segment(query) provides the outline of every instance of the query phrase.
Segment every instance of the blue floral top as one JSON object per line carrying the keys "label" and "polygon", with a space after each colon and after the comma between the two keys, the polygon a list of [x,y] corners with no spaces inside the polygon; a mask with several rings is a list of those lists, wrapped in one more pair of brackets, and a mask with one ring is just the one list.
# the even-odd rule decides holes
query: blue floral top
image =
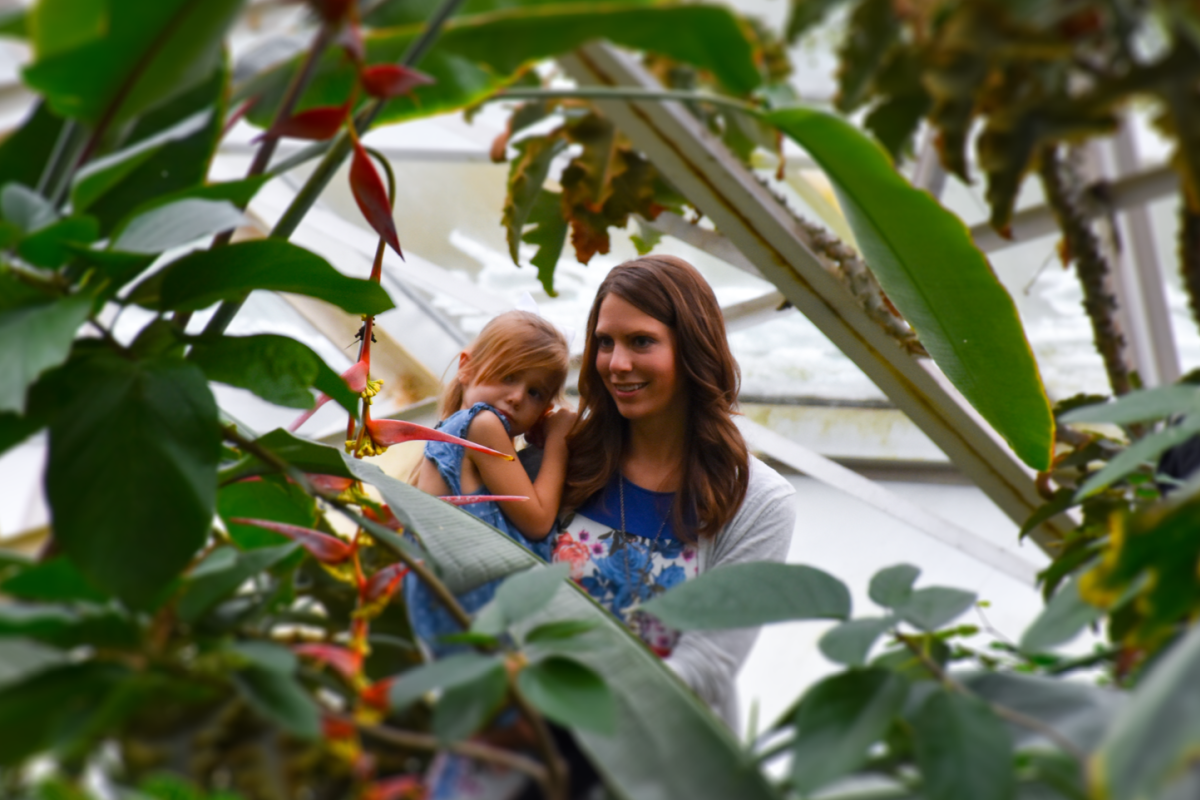
{"label": "blue floral top", "polygon": [[593,597],[627,625],[661,657],[669,656],[680,634],[637,608],[643,603],[699,573],[695,545],[681,540],[674,529],[672,511],[675,494],[649,491],[624,479],[625,528],[622,532],[620,500],[620,474],[615,472],[608,484],[579,509],[570,523],[561,530],[555,544],[552,561],[570,564],[572,578]]}

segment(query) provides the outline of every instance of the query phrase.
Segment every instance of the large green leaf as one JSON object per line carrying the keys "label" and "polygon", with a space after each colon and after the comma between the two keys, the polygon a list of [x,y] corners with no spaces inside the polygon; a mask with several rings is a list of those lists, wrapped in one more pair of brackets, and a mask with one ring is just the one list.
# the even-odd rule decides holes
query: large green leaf
{"label": "large green leaf", "polygon": [[927,631],[935,631],[959,616],[974,605],[977,597],[974,593],[950,587],[929,587],[912,593],[905,602],[893,608],[901,618],[917,627]]}
{"label": "large green leaf", "polygon": [[837,579],[818,569],[803,565],[757,562],[732,565],[709,572],[679,585],[643,605],[642,609],[672,627],[682,630],[749,627],[780,621],[825,619],[846,619],[852,610],[849,590]]}
{"label": "large green leaf", "polygon": [[137,362],[104,352],[73,360],[69,367],[70,394],[50,426],[49,455],[46,483],[56,541],[91,583],[136,605],[146,604],[180,572],[204,541],[213,517],[220,441],[216,406],[202,372],[196,366],[172,359]]}
{"label": "large green leaf", "polygon": [[556,594],[559,584],[568,578],[569,569],[564,563],[547,569],[535,569],[513,575],[505,579],[498,588],[492,601],[479,612],[472,626],[472,630],[497,636],[506,631],[509,627],[541,610]]}
{"label": "large green leaf", "polygon": [[46,646],[34,640],[18,637],[0,639],[0,687],[15,683],[45,670],[50,667],[62,664],[67,660],[67,655],[60,650]]}
{"label": "large green leaf", "polygon": [[0,591],[7,595],[25,600],[49,602],[63,602],[82,601],[102,603],[108,599],[106,595],[91,586],[75,566],[67,558],[57,557],[35,564],[4,581],[0,586]]}
{"label": "large green leaf", "polygon": [[[304,472],[342,477],[354,477],[347,468],[340,449],[318,444],[279,428],[256,439],[256,444],[263,447]],[[241,462],[221,472],[222,483],[246,477],[277,472],[275,468],[251,456],[247,456]]]}
{"label": "large green leaf", "polygon": [[[526,623],[531,629],[545,623],[571,619],[591,621],[597,626],[586,634],[595,646],[568,654],[603,676],[616,676],[610,686],[616,702],[616,727],[612,737],[581,730],[574,734],[618,798],[654,797],[663,800],[766,800],[776,795],[727,727],[653,654],[620,623],[572,584],[564,583],[547,608]],[[377,487],[389,505],[420,538],[453,590],[460,592],[540,563],[537,557],[479,520],[385,474],[375,466],[346,457],[346,466],[364,481]],[[670,764],[687,764],[687,769],[663,769]],[[548,649],[553,642],[540,642],[538,647]]]}
{"label": "large green leaf", "polygon": [[868,748],[882,738],[903,706],[908,694],[908,681],[895,673],[883,668],[848,671],[825,679],[809,690],[799,704],[794,718],[795,734],[792,763],[792,784],[801,794],[805,795],[858,768],[866,759]]}
{"label": "large green leaf", "polygon": [[450,742],[462,740],[481,729],[486,722],[499,710],[507,694],[508,682],[503,666],[497,661],[494,668],[479,675],[475,679],[445,688],[434,709],[432,724],[433,731],[441,741]]}
{"label": "large green leaf", "polygon": [[398,676],[389,690],[389,703],[394,710],[401,711],[429,692],[438,689],[443,691],[475,682],[493,673],[499,673],[503,677],[504,663],[496,657],[470,652],[465,652],[432,662],[410,670]]}
{"label": "large green leaf", "polygon": [[902,604],[909,599],[912,593],[912,587],[920,573],[920,569],[910,564],[900,564],[884,568],[874,574],[869,584],[868,595],[874,602],[885,608],[892,608]]}
{"label": "large green leaf", "polygon": [[[455,110],[473,104],[515,80],[520,70],[540,60],[573,50],[590,40],[605,39],[633,49],[657,52],[709,71],[735,94],[749,93],[762,82],[751,44],[744,35],[739,20],[725,8],[697,5],[662,5],[644,6],[615,2],[566,2],[508,9],[451,20],[419,67],[437,81],[387,103],[380,121],[393,122]],[[341,54],[330,52],[322,61],[300,105],[306,107],[343,104],[355,80],[355,69]],[[263,99],[251,112],[250,119],[261,126],[268,123],[295,67],[291,60],[239,89],[242,96],[262,95]],[[373,62],[397,62],[424,29],[424,22],[373,32],[366,36],[367,60]]]}
{"label": "large green leaf", "polygon": [[[31,23],[36,60],[24,70],[26,83],[43,95],[56,113],[94,125],[102,120],[116,125],[190,88],[209,76],[221,57],[224,33],[242,4],[241,0],[158,0],[152,3],[109,3],[101,6],[98,18],[96,0],[58,0],[37,5]],[[82,26],[80,36],[64,37],[60,28],[66,20],[81,20],[86,14],[99,21],[92,27]]]}
{"label": "large green leaf", "polygon": [[551,720],[575,729],[583,729],[602,734],[613,734],[615,727],[615,705],[612,693],[605,680],[589,668],[572,659],[556,656],[539,661],[523,669],[518,677],[518,685],[521,692],[537,709]]}
{"label": "large green leaf", "polygon": [[244,222],[244,214],[229,201],[186,198],[170,204],[149,209],[129,221],[115,238],[111,247],[114,251],[142,254],[157,254],[169,249],[189,243],[200,238],[231,230]]}
{"label": "large green leaf", "polygon": [[235,552],[233,563],[222,569],[215,569],[211,572],[196,574],[200,569],[195,570],[183,590],[177,606],[177,611],[181,619],[187,622],[193,622],[219,601],[235,592],[243,583],[286,558],[296,551],[300,545],[291,542],[277,546],[260,548],[246,552]]}
{"label": "large green leaf", "polygon": [[227,336],[197,339],[187,358],[202,368],[210,380],[246,389],[272,403],[300,409],[312,408],[315,400],[308,387],[316,387],[334,399],[352,414],[356,414],[358,397],[334,371],[309,346],[289,337],[267,334],[238,337]]}
{"label": "large green leaf", "polygon": [[217,509],[233,541],[246,550],[283,544],[291,541],[281,534],[258,527],[231,522],[233,518],[262,519],[310,528],[316,525],[317,514],[315,501],[298,486],[281,476],[267,476],[260,479],[241,481],[222,487],[218,494]]}
{"label": "large green leaf", "polygon": [[886,153],[876,143],[847,122],[820,111],[797,108],[770,113],[764,118],[807,150],[833,183],[866,261],[890,299],[916,331],[927,350],[952,383],[1028,465],[1040,471],[1049,468],[1054,442],[1054,420],[1037,367],[1013,301],[972,241],[966,225],[925,192],[915,189],[896,171]]}
{"label": "large green leaf", "polygon": [[1194,762],[1194,756],[1200,746],[1200,682],[1195,678],[1200,672],[1200,627],[1192,627],[1153,667],[1136,688],[1129,700],[1113,721],[1089,765],[1089,773],[1096,795],[1115,800],[1135,800],[1139,798],[1159,796],[1159,790],[1185,766]]}
{"label": "large green leaf", "polygon": [[129,299],[164,309],[183,310],[198,310],[223,300],[239,297],[252,290],[284,291],[317,297],[353,313],[375,315],[394,307],[391,300],[378,283],[345,276],[317,254],[285,241],[270,239],[240,242],[215,250],[196,251],[177,260],[133,289]]}
{"label": "large green leaf", "polygon": [[109,663],[90,661],[84,663],[59,666],[35,674],[25,680],[0,689],[0,766],[12,766],[69,738],[86,718],[96,712],[106,696],[127,673],[126,668]]}
{"label": "large green leaf", "polygon": [[1100,470],[1088,478],[1075,494],[1074,500],[1078,502],[1103,490],[1137,470],[1145,464],[1154,465],[1167,450],[1187,441],[1200,431],[1200,413],[1193,413],[1177,425],[1171,425],[1160,431],[1154,432],[1138,440],[1122,451]]}
{"label": "large green leaf", "polygon": [[912,720],[917,762],[924,780],[922,795],[929,800],[1012,800],[1015,787],[1012,740],[1005,726],[982,700],[959,692],[939,688],[926,701]]}
{"label": "large green leaf", "polygon": [[76,332],[87,318],[91,310],[92,297],[84,292],[49,303],[0,312],[0,375],[5,376],[0,382],[0,411],[14,411],[21,415],[25,412],[27,390],[39,376],[49,369],[63,363],[67,358]]}
{"label": "large green leaf", "polygon": [[1060,422],[1069,423],[1102,422],[1121,424],[1130,424],[1157,420],[1178,414],[1200,412],[1200,387],[1185,384],[1165,386],[1132,392],[1108,403],[1094,403],[1074,409],[1060,416]]}
{"label": "large green leaf", "polygon": [[126,618],[110,608],[81,603],[71,608],[58,605],[30,605],[15,603],[0,604],[0,637],[21,636],[63,648],[84,646],[103,648],[125,648],[137,645],[139,637],[137,627]]}
{"label": "large green leaf", "polygon": [[252,665],[236,673],[233,678],[234,684],[250,706],[261,715],[298,738],[306,740],[315,740],[320,737],[321,729],[319,708],[309,693],[293,676],[256,665]]}
{"label": "large green leaf", "polygon": [[882,618],[863,618],[846,621],[828,630],[817,643],[823,655],[835,662],[853,666],[863,666],[871,649],[880,636],[897,625],[897,620],[891,616]]}

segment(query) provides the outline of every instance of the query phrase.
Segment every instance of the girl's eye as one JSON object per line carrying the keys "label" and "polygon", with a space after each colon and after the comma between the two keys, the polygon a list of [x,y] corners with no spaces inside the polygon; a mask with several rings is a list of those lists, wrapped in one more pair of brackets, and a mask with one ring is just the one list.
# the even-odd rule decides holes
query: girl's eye
{"label": "girl's eye", "polygon": [[543,392],[541,389],[534,387],[529,390],[529,393],[532,398],[536,400],[540,400],[543,396]]}
{"label": "girl's eye", "polygon": [[511,374],[509,375],[505,375],[502,379],[502,383],[511,385],[516,379],[516,375]]}

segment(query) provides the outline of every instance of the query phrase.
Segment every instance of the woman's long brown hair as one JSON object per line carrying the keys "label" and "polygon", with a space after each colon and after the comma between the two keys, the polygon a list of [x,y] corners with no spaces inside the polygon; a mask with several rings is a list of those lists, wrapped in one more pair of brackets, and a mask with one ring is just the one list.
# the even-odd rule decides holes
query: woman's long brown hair
{"label": "woman's long brown hair", "polygon": [[581,400],[579,420],[568,437],[569,458],[563,507],[572,511],[605,486],[620,465],[629,428],[605,386],[596,366],[598,346],[595,335],[600,305],[612,293],[671,328],[675,334],[677,370],[686,382],[688,434],[686,438],[681,490],[676,494],[673,516],[676,531],[687,538],[713,536],[733,517],[747,494],[749,460],[747,446],[731,418],[737,401],[741,373],[727,343],[723,316],[712,289],[694,267],[678,257],[657,255],[632,260],[613,269],[601,284],[588,319],[584,357],[579,382]]}

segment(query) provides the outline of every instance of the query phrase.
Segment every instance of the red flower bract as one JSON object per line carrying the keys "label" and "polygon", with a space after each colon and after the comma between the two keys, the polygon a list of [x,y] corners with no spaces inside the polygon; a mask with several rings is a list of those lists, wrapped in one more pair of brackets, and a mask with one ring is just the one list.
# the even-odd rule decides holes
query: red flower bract
{"label": "red flower bract", "polygon": [[389,446],[409,441],[438,441],[454,444],[513,461],[513,457],[458,437],[449,435],[428,427],[401,420],[382,420],[370,419],[367,423],[368,432],[374,442],[380,445]]}
{"label": "red flower bract", "polygon": [[500,495],[463,495],[458,496],[440,496],[439,499],[456,506],[462,506],[491,501],[505,502],[516,501],[525,501],[530,498],[523,496]]}
{"label": "red flower bract", "polygon": [[394,531],[399,531],[403,530],[403,526],[388,506],[384,503],[381,507],[382,513],[378,513],[372,508],[368,506],[364,506],[362,510],[365,517]]}
{"label": "red flower bract", "polygon": [[368,603],[384,598],[390,598],[409,569],[406,565],[398,563],[390,565],[379,570],[368,580],[363,591],[364,598]]}
{"label": "red flower bract", "polygon": [[405,95],[417,87],[434,83],[434,79],[418,71],[402,66],[390,64],[382,64],[363,68],[360,73],[360,80],[367,93],[378,98],[389,99]]}
{"label": "red flower bract", "polygon": [[378,781],[367,786],[363,791],[362,796],[363,800],[423,800],[427,794],[426,788],[419,776],[411,775],[401,775]]}
{"label": "red flower bract", "polygon": [[365,149],[356,141],[349,175],[352,192],[358,206],[371,227],[403,258],[387,191],[377,171]]}
{"label": "red flower bract", "polygon": [[349,558],[353,551],[350,545],[342,540],[319,531],[294,525],[266,520],[237,517],[228,520],[233,523],[255,526],[281,534],[299,543],[317,560],[327,564],[337,564]]}
{"label": "red flower bract", "polygon": [[292,650],[298,655],[309,658],[328,665],[335,669],[347,679],[351,679],[356,676],[361,666],[362,658],[360,654],[346,648],[335,645],[316,643],[307,643],[293,646]]}
{"label": "red flower bract", "polygon": [[347,117],[348,105],[326,106],[309,109],[294,115],[275,124],[269,132],[275,136],[311,140],[323,140],[331,138],[341,128]]}
{"label": "red flower bract", "polygon": [[385,712],[389,710],[389,690],[395,679],[389,677],[378,681],[361,691],[359,696],[361,701],[365,704],[371,707]]}
{"label": "red flower bract", "polygon": [[[340,375],[351,390],[360,394],[366,389],[369,369],[367,362],[360,360]],[[304,412],[289,426],[288,430],[293,432],[316,413],[323,405],[330,401],[330,396],[321,393],[312,408]]]}

